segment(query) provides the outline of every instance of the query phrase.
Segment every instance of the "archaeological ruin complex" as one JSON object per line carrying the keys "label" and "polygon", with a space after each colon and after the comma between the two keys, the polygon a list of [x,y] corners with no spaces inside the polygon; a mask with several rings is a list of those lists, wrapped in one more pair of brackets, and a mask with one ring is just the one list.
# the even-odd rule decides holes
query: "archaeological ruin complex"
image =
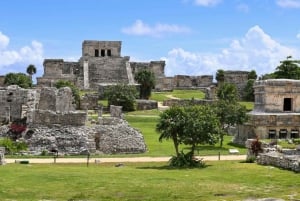
{"label": "archaeological ruin complex", "polygon": [[282,79],[271,79],[265,80],[256,81],[254,85],[255,102],[253,111],[249,112],[250,120],[246,124],[239,126],[236,136],[244,142],[248,139],[257,136],[262,139],[268,139],[266,138],[276,139],[299,138],[300,122],[300,80]]}

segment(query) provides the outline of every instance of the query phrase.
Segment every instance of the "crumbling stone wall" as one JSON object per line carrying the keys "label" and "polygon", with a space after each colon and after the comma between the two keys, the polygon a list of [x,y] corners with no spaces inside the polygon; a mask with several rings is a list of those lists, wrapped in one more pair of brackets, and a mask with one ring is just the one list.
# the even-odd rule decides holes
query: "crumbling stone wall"
{"label": "crumbling stone wall", "polygon": [[37,98],[36,95],[36,90],[24,89],[15,85],[10,85],[12,86],[5,87],[0,89],[0,121],[3,122],[13,121],[17,119],[19,119],[26,115],[25,110],[27,111],[35,107],[36,105],[35,99]]}
{"label": "crumbling stone wall", "polygon": [[244,90],[247,84],[248,80],[248,76],[250,72],[248,71],[232,71],[228,70],[230,71],[224,71],[224,82],[230,83],[236,85],[240,98],[242,98],[244,94]]}
{"label": "crumbling stone wall", "polygon": [[191,103],[197,105],[211,104],[215,101],[214,100],[198,99],[167,99],[169,100],[164,100],[163,102],[163,106],[183,106],[191,104]]}
{"label": "crumbling stone wall", "polygon": [[158,108],[158,104],[157,101],[150,100],[146,100],[138,99],[137,101],[136,99],[137,106],[137,110],[147,110],[156,109]]}
{"label": "crumbling stone wall", "polygon": [[68,125],[73,125],[78,126],[85,125],[85,123],[87,116],[86,112],[75,111],[74,107],[72,103],[73,98],[71,89],[68,87],[64,87],[59,89],[50,87],[45,87],[41,89],[39,103],[37,109],[33,111],[34,113],[32,116],[31,124],[45,125],[50,126],[53,124]]}

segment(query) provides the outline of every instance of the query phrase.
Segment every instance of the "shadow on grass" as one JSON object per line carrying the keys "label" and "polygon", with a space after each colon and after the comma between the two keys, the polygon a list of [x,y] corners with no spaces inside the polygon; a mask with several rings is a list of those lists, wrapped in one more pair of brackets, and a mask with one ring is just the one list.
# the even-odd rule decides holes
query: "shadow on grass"
{"label": "shadow on grass", "polygon": [[212,165],[206,165],[202,167],[172,167],[168,165],[164,165],[162,166],[148,166],[140,167],[136,167],[136,169],[143,169],[148,170],[146,169],[159,170],[181,170],[196,169],[200,169],[198,170],[204,169]]}
{"label": "shadow on grass", "polygon": [[245,146],[241,145],[231,142],[230,142],[226,144],[228,144],[228,145],[233,147],[240,148],[245,148]]}

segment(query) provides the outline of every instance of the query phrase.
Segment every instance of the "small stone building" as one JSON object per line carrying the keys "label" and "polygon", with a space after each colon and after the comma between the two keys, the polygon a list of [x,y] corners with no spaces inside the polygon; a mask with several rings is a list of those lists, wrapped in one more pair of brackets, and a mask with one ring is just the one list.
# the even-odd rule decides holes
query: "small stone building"
{"label": "small stone building", "polygon": [[300,80],[282,79],[271,79],[258,81],[254,84],[255,103],[253,111],[249,113],[251,119],[244,125],[239,127],[239,133],[243,133],[244,136],[251,137],[256,135],[260,138],[264,139],[267,138],[278,139],[295,138],[299,138],[300,122]]}

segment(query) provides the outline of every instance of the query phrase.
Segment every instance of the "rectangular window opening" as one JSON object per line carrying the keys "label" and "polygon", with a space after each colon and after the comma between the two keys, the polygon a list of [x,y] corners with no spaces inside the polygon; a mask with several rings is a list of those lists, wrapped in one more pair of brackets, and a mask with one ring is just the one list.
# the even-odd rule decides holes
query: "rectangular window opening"
{"label": "rectangular window opening", "polygon": [[284,111],[292,111],[292,98],[284,98],[283,112]]}

